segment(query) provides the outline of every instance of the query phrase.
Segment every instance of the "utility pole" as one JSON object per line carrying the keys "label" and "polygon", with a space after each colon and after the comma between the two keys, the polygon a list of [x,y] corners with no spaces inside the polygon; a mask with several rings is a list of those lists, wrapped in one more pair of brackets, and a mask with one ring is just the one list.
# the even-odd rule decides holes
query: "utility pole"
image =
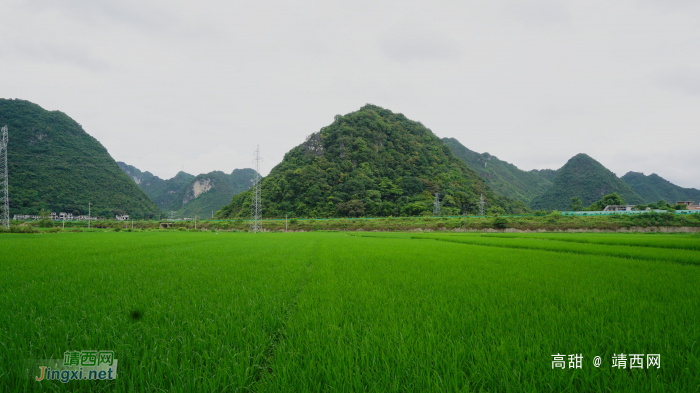
{"label": "utility pole", "polygon": [[212,209],[211,218],[213,221],[214,215],[213,210]]}
{"label": "utility pole", "polygon": [[255,157],[253,161],[255,162],[255,173],[254,184],[251,190],[251,218],[249,231],[255,233],[262,231],[262,219],[261,196],[260,160],[259,151],[259,145],[258,145],[255,152]]}
{"label": "utility pole", "polygon": [[62,229],[65,229],[65,214],[63,217]]}
{"label": "utility pole", "polygon": [[7,148],[8,150],[8,128],[6,124],[0,131],[1,134],[0,139],[0,225],[8,229],[9,229],[9,190],[7,157],[8,155]]}
{"label": "utility pole", "polygon": [[89,206],[88,221],[88,229],[90,229],[91,213],[91,202],[89,202]]}
{"label": "utility pole", "polygon": [[194,216],[194,221],[195,229],[197,229],[197,215]]}
{"label": "utility pole", "polygon": [[484,208],[485,202],[483,194],[481,194],[479,204],[479,216],[483,216],[485,215],[485,211]]}
{"label": "utility pole", "polygon": [[441,212],[441,207],[439,197],[439,193],[435,193],[434,195],[435,195],[433,210],[433,216],[440,216]]}
{"label": "utility pole", "polygon": [[287,233],[287,213],[285,216],[285,233]]}

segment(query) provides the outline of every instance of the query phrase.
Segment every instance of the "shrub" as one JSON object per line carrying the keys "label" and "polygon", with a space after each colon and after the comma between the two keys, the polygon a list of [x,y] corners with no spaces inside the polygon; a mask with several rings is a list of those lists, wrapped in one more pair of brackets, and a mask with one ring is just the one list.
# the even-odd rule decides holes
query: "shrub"
{"label": "shrub", "polygon": [[51,220],[47,218],[43,218],[37,222],[37,226],[41,228],[51,228],[54,226],[54,222]]}
{"label": "shrub", "polygon": [[26,226],[24,225],[20,226],[16,225],[11,225],[9,229],[4,228],[0,227],[0,233],[38,233],[39,231],[30,226]]}
{"label": "shrub", "polygon": [[493,226],[496,228],[503,229],[507,228],[508,220],[504,217],[496,217],[493,221]]}
{"label": "shrub", "polygon": [[297,218],[293,218],[289,220],[289,223],[293,225],[297,224],[298,223],[298,219]]}
{"label": "shrub", "polygon": [[113,229],[115,230],[113,231],[117,232],[121,231],[121,228],[119,227],[117,227]]}
{"label": "shrub", "polygon": [[45,232],[51,233],[54,233],[61,232],[61,228],[55,227],[54,227],[50,229]]}

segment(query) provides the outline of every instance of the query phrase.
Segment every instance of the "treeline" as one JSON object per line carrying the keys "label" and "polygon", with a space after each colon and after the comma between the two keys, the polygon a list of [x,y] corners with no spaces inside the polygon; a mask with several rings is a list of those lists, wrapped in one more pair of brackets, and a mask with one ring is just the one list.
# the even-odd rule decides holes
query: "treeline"
{"label": "treeline", "polygon": [[[623,197],[616,193],[605,195],[605,196],[587,207],[583,205],[581,199],[577,197],[571,198],[571,202],[568,207],[570,211],[603,211],[607,205],[626,205],[625,201]],[[682,210],[688,210],[686,205],[677,203],[672,205],[664,200],[659,200],[658,202],[646,204],[638,204],[633,207],[633,210],[643,211],[648,209],[655,210],[665,210],[669,211]]]}

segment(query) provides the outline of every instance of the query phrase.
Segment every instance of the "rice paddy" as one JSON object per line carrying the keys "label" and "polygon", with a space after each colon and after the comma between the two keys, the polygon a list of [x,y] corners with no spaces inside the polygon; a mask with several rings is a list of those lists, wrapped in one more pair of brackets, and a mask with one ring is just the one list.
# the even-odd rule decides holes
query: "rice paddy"
{"label": "rice paddy", "polygon": [[[0,234],[0,391],[296,392],[333,391],[343,392],[506,391],[519,392],[604,391],[700,392],[700,237],[694,235],[575,234],[381,233],[362,234],[335,232],[300,233],[112,232],[104,233]],[[111,349],[119,361],[119,378],[107,381],[36,381],[24,377],[24,359],[63,359],[65,350]],[[660,368],[614,368],[612,358],[619,354],[660,354]],[[566,355],[566,369],[552,368],[555,354]],[[581,368],[569,368],[569,354],[582,354]],[[596,355],[603,360],[598,368],[592,362]]]}

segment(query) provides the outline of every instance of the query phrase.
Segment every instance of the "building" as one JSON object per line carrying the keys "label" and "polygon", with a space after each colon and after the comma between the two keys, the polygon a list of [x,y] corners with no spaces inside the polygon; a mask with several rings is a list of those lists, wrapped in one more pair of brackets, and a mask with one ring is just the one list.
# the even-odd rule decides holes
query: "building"
{"label": "building", "polygon": [[129,215],[116,215],[116,220],[121,221],[125,221],[129,220]]}
{"label": "building", "polygon": [[675,203],[678,204],[685,205],[688,210],[700,210],[700,205],[696,205],[693,201],[679,201]]}
{"label": "building", "polygon": [[603,211],[632,211],[635,206],[636,205],[607,205]]}
{"label": "building", "polygon": [[19,215],[15,214],[13,217],[13,220],[30,220],[34,219],[37,220],[42,218],[41,216],[31,215]]}

